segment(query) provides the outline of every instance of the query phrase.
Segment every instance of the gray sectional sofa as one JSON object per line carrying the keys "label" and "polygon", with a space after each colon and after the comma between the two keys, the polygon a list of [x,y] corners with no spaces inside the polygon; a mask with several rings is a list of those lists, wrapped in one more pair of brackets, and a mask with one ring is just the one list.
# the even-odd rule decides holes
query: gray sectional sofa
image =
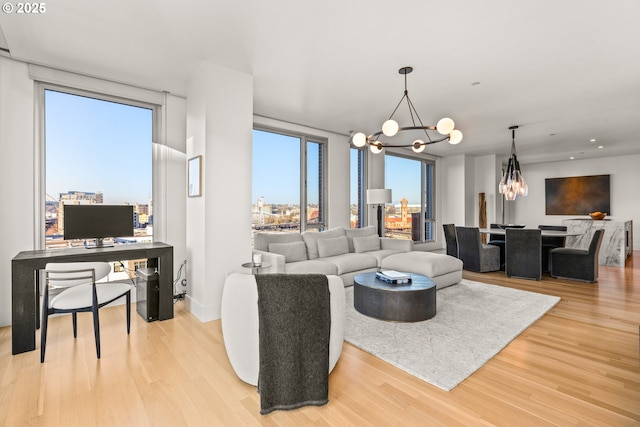
{"label": "gray sectional sofa", "polygon": [[376,271],[380,269],[392,269],[427,275],[435,280],[438,288],[458,283],[462,277],[462,262],[458,259],[447,255],[425,252],[413,251],[413,241],[385,238],[380,238],[377,234],[374,226],[355,229],[337,228],[322,232],[283,233],[265,232],[255,233],[253,254],[262,254],[262,263],[271,266],[261,269],[261,273],[297,273],[338,275],[346,286],[352,285],[354,277],[359,273]]}

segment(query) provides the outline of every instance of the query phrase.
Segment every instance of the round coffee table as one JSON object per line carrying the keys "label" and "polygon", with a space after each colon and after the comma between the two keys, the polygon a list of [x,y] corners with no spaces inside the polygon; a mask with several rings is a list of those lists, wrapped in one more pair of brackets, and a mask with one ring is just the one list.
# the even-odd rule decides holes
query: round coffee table
{"label": "round coffee table", "polygon": [[426,320],[436,316],[436,284],[431,278],[419,274],[409,273],[413,282],[406,284],[390,284],[375,278],[375,272],[357,274],[354,279],[354,306],[357,311],[368,316],[383,320],[406,322],[416,322]]}

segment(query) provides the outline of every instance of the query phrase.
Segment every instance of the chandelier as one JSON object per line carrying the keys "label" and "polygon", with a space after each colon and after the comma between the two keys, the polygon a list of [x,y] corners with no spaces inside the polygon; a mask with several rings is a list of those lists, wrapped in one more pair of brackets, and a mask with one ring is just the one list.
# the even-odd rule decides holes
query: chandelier
{"label": "chandelier", "polygon": [[528,194],[528,186],[523,178],[519,163],[517,158],[515,144],[515,130],[519,126],[512,126],[508,128],[512,131],[512,140],[511,151],[506,170],[505,171],[499,183],[499,193],[504,194],[505,200],[511,201],[515,200],[517,196],[526,197]]}
{"label": "chandelier", "polygon": [[[399,73],[404,75],[405,85],[404,94],[391,114],[388,120],[383,123],[381,130],[367,136],[361,132],[355,133],[352,137],[352,143],[357,147],[363,147],[368,144],[372,153],[381,153],[385,147],[411,147],[415,153],[419,153],[423,152],[427,145],[443,141],[448,140],[450,144],[457,144],[461,142],[463,136],[461,131],[453,128],[455,125],[453,120],[449,118],[443,118],[439,120],[436,126],[425,126],[419,116],[409,96],[407,88],[407,75],[413,71],[413,67],[404,67],[399,69]],[[409,131],[422,130],[425,135],[425,139],[416,139],[410,144],[405,145],[387,144],[378,138],[383,135],[391,137],[402,131]],[[404,100],[406,100],[407,105],[413,126],[400,127],[397,121],[393,120],[394,115]]]}

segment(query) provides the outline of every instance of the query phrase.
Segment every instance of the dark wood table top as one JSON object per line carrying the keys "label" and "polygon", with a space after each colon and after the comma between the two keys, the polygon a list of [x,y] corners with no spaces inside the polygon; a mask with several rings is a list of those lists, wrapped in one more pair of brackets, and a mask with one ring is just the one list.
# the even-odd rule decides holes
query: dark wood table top
{"label": "dark wood table top", "polygon": [[376,272],[368,272],[356,275],[354,279],[354,283],[371,288],[388,291],[406,292],[409,291],[419,291],[431,288],[436,286],[435,282],[430,278],[423,275],[412,273],[408,273],[411,277],[411,283],[403,284],[391,284],[384,281],[380,280],[375,277]]}

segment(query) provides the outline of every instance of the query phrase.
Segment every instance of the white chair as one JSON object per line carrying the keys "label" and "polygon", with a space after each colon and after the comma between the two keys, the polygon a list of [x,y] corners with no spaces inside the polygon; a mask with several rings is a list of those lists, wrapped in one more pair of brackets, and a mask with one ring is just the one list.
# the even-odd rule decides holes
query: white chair
{"label": "white chair", "polygon": [[[232,366],[238,377],[245,382],[257,386],[259,371],[259,342],[258,293],[254,275],[234,273],[227,277],[223,291],[221,307],[221,321],[225,347]],[[331,321],[329,344],[329,373],[333,370],[341,354],[345,334],[346,304],[344,285],[341,279],[337,276],[327,275],[330,295]]]}
{"label": "white chair", "polygon": [[[130,317],[131,293],[132,285],[120,282],[111,282],[95,283],[110,273],[110,265],[105,262],[73,262],[69,263],[50,263],[45,266],[45,283],[42,307],[41,354],[41,363],[44,362],[46,347],[48,316],[57,313],[72,313],[74,339],[77,337],[77,312],[93,312],[94,330],[97,358],[100,358],[100,338],[98,309],[124,296],[126,297],[127,334],[130,334]],[[55,294],[50,298],[50,294]]]}

